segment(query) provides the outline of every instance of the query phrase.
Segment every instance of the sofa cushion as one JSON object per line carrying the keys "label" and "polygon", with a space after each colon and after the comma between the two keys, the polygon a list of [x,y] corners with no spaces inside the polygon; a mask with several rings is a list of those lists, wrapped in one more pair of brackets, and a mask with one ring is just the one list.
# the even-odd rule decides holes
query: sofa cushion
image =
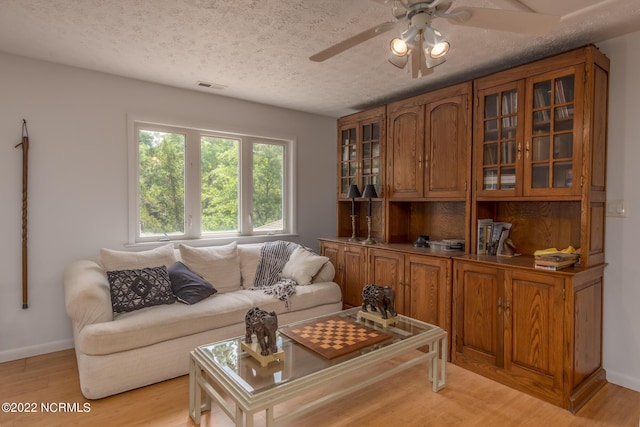
{"label": "sofa cushion", "polygon": [[103,355],[137,348],[213,329],[236,324],[244,324],[246,313],[253,305],[252,299],[235,291],[211,296],[194,305],[176,304],[154,306],[131,312],[117,314],[113,321],[99,323],[87,325],[80,331],[75,341],[76,349],[83,353],[91,355]]}
{"label": "sofa cushion", "polygon": [[309,285],[313,278],[317,274],[324,264],[328,262],[329,258],[315,254],[312,252],[300,246],[298,246],[292,253],[288,261],[284,266],[281,275],[282,278],[294,280],[298,285]]}
{"label": "sofa cushion", "polygon": [[200,276],[193,272],[185,265],[181,262],[177,262],[168,269],[172,291],[179,301],[186,304],[194,304],[212,295],[218,291],[207,281]]}
{"label": "sofa cushion", "polygon": [[237,290],[241,288],[241,281],[240,266],[236,241],[229,244],[221,246],[196,248],[180,244],[179,248],[182,261],[189,269],[202,277],[210,283],[217,289],[218,293],[223,293]]}
{"label": "sofa cushion", "polygon": [[295,295],[291,296],[290,308],[285,308],[284,303],[270,295],[266,295],[260,290],[245,290],[213,295],[194,305],[176,304],[144,308],[136,311],[118,314],[113,321],[104,322],[86,325],[77,335],[75,341],[76,350],[87,355],[103,355],[138,348],[173,339],[238,324],[244,325],[246,313],[250,308],[258,306],[268,311],[276,311],[278,315],[313,309],[319,307],[340,304],[341,294],[339,286],[332,282],[299,287]]}
{"label": "sofa cushion", "polygon": [[249,288],[253,287],[256,272],[259,261],[262,243],[258,243],[254,244],[246,244],[238,245],[238,252],[240,260],[241,279],[243,288]]}
{"label": "sofa cushion", "polygon": [[312,280],[312,283],[316,283],[331,282],[335,279],[335,268],[333,264],[329,261],[324,264],[316,275]]}
{"label": "sofa cushion", "polygon": [[120,251],[112,250],[104,248],[100,251],[101,257],[101,261],[105,271],[109,271],[133,269],[139,269],[147,267],[155,267],[163,265],[167,267],[173,265],[176,261],[173,244],[169,244],[150,250],[138,252]]}
{"label": "sofa cushion", "polygon": [[112,306],[115,313],[128,312],[151,306],[174,303],[176,299],[172,292],[167,268],[164,266],[138,269],[108,271],[107,275],[110,286]]}

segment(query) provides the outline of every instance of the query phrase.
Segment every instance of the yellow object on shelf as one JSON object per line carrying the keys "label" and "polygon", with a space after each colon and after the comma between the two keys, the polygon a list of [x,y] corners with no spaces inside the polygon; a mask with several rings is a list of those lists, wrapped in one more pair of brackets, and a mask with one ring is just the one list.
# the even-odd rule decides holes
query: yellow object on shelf
{"label": "yellow object on shelf", "polygon": [[559,252],[558,251],[558,249],[554,248],[549,248],[547,249],[537,250],[534,252],[534,256],[538,256],[550,254]]}
{"label": "yellow object on shelf", "polygon": [[576,251],[574,247],[570,245],[566,248],[561,250],[559,250],[556,248],[549,248],[535,251],[534,254],[535,257],[546,255],[557,253],[571,254],[576,253]]}

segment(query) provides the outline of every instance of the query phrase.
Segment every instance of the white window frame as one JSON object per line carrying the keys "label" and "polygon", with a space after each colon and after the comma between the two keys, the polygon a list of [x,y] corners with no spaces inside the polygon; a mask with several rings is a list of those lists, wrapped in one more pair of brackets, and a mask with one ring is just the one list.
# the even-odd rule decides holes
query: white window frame
{"label": "white window frame", "polygon": [[[151,120],[137,116],[130,115],[128,119],[129,201],[128,215],[129,219],[128,242],[130,246],[142,243],[169,241],[189,241],[191,245],[194,240],[206,245],[210,240],[219,241],[265,241],[267,237],[297,235],[296,196],[296,138],[279,135],[261,135],[257,132],[217,130],[212,126],[199,126],[179,124],[169,124],[171,120]],[[140,129],[163,132],[185,134],[185,215],[184,234],[167,236],[140,236],[139,219],[139,148],[138,133]],[[200,160],[201,136],[208,136],[239,140],[239,183],[238,230],[212,233],[202,233],[201,228],[201,203]],[[251,216],[253,197],[253,143],[269,143],[284,147],[283,172],[283,230],[255,232],[252,228]]]}

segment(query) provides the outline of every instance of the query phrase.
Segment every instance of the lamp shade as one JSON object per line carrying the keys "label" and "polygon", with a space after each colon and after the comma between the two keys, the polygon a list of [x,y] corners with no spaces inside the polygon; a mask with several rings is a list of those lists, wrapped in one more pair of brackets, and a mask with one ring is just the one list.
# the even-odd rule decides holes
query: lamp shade
{"label": "lamp shade", "polygon": [[352,199],[361,197],[361,194],[357,186],[358,185],[352,184],[349,188],[347,195],[347,199],[348,198]]}
{"label": "lamp shade", "polygon": [[367,198],[378,198],[378,196],[374,185],[372,184],[367,184],[364,189],[362,196],[362,197]]}

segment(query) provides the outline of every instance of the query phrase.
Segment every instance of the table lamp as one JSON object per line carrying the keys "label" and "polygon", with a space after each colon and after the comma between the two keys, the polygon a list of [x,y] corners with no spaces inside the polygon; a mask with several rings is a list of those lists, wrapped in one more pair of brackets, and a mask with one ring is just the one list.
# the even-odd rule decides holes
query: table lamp
{"label": "table lamp", "polygon": [[362,197],[369,199],[367,222],[368,230],[368,235],[367,239],[362,244],[374,244],[377,242],[371,237],[372,219],[372,198],[378,198],[377,193],[373,184],[367,184],[363,191]]}
{"label": "table lamp", "polygon": [[352,184],[349,189],[346,197],[352,199],[351,221],[352,227],[352,235],[349,241],[351,242],[355,242],[359,240],[356,236],[356,224],[355,203],[355,199],[361,197],[361,194],[356,184]]}

